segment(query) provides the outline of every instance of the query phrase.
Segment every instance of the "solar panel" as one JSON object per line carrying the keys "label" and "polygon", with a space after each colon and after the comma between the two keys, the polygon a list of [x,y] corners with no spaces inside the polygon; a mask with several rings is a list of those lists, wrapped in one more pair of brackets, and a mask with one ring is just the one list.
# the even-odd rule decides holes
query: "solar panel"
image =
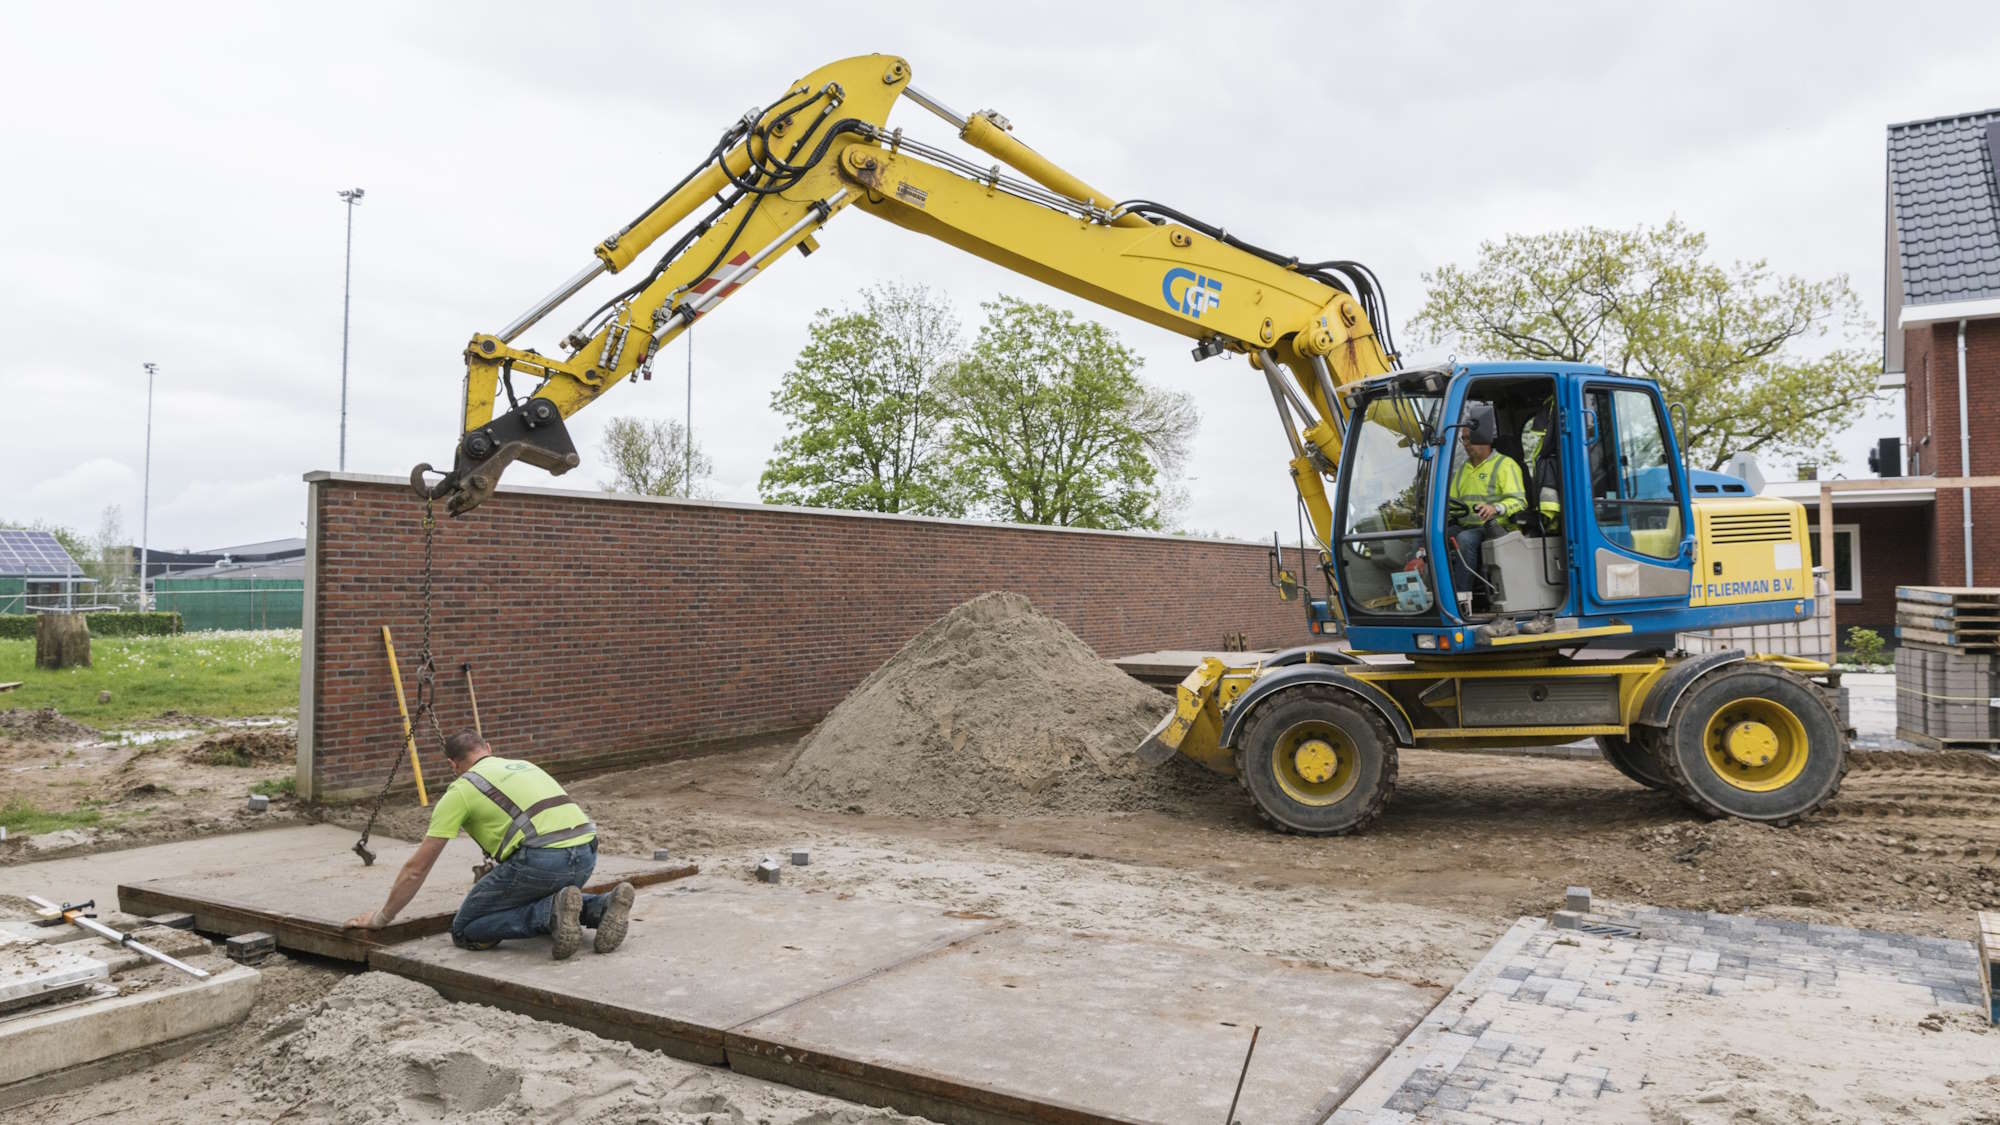
{"label": "solar panel", "polygon": [[0,529],[0,575],[19,576],[68,576],[80,574],[80,569],[51,533],[43,531]]}

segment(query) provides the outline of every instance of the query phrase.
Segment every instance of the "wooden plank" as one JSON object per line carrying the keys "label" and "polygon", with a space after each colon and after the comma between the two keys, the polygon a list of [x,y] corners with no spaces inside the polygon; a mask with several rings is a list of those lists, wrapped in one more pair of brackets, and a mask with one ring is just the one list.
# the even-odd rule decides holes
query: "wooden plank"
{"label": "wooden plank", "polygon": [[2000,1025],[2000,913],[1980,912],[1977,916],[1979,932],[1978,946],[1980,961],[1980,975],[1989,1024]]}
{"label": "wooden plank", "polygon": [[0,683],[0,693],[10,692],[22,686],[22,682],[17,681],[13,682]]}

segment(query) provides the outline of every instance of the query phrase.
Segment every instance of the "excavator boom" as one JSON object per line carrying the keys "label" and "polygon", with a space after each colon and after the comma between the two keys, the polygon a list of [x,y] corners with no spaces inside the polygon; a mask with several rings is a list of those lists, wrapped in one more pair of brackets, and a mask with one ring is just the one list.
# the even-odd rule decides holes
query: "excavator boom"
{"label": "excavator boom", "polygon": [[[812,253],[822,228],[843,211],[856,208],[1114,310],[1191,338],[1198,359],[1229,352],[1247,356],[1273,396],[1288,447],[1288,469],[1323,548],[1332,528],[1326,489],[1341,449],[1340,387],[1391,370],[1393,357],[1374,327],[1382,296],[1371,272],[1353,262],[1303,263],[1256,247],[1165,206],[1143,201],[1117,202],[1016,139],[1004,117],[989,111],[964,116],[911,86],[908,63],[889,55],[868,55],[837,61],[802,78],[775,101],[733,123],[695,170],[632,221],[594,247],[595,260],[497,333],[475,335],[467,345],[463,430],[452,469],[435,483],[426,464],[412,472],[412,487],[463,515],[491,495],[504,468],[518,459],[560,475],[581,461],[563,421],[623,380],[647,377],[658,351],[793,249]],[[563,340],[564,355],[547,355],[519,344],[520,337],[604,274],[623,274],[666,243],[630,285],[594,309]],[[886,123],[898,99],[908,99],[951,125],[961,140],[1001,163],[984,164],[906,136]]]}

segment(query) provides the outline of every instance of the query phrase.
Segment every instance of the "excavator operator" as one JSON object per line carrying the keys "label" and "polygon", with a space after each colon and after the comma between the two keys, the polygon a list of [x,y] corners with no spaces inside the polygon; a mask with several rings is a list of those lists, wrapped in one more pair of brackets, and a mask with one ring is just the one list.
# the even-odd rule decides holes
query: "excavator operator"
{"label": "excavator operator", "polygon": [[490,859],[450,925],[454,943],[468,949],[491,949],[502,940],[551,935],[553,958],[566,961],[581,945],[582,928],[593,928],[595,952],[614,952],[626,935],[636,889],[625,881],[606,894],[583,894],[596,863],[596,828],[556,780],[530,762],[499,757],[477,732],[467,729],[445,740],[446,761],[458,776],[437,803],[426,836],[400,872],[383,907],[350,919],[349,928],[376,929],[388,925],[418,892],[443,848],[463,829]]}
{"label": "excavator operator", "polygon": [[1469,407],[1463,440],[1467,456],[1452,478],[1448,496],[1453,542],[1451,565],[1454,586],[1462,609],[1469,610],[1474,588],[1485,586],[1480,544],[1515,529],[1515,519],[1526,509],[1526,489],[1521,467],[1510,457],[1493,449],[1498,425],[1491,405],[1475,404]]}

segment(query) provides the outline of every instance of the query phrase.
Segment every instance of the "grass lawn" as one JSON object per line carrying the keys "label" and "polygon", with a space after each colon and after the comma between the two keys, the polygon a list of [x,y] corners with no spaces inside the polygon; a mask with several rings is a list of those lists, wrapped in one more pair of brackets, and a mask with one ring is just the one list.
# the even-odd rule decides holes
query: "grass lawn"
{"label": "grass lawn", "polygon": [[[157,637],[92,638],[92,667],[51,672],[35,668],[33,640],[0,640],[0,682],[23,681],[22,687],[0,695],[0,709],[55,707],[67,717],[104,729],[172,710],[212,717],[295,715],[298,704],[301,632],[293,629],[246,632],[196,632]],[[99,692],[109,690],[110,702],[98,703]]]}

